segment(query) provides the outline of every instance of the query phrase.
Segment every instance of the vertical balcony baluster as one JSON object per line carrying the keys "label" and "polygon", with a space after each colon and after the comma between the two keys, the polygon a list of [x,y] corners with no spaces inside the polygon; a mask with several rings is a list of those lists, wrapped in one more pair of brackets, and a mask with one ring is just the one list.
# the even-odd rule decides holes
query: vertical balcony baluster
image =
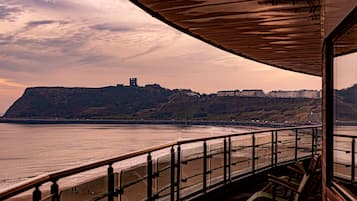
{"label": "vertical balcony baluster", "polygon": [[51,200],[54,201],[59,201],[59,187],[56,180],[54,180],[52,186],[51,184],[51,188],[50,192],[52,196]]}
{"label": "vertical balcony baluster", "polygon": [[315,128],[315,150],[314,154],[316,154],[318,151],[319,144],[317,143],[319,143],[318,139],[319,141],[319,132],[317,128]]}
{"label": "vertical balcony baluster", "polygon": [[311,146],[311,154],[313,157],[315,150],[315,130],[316,129],[312,128],[312,134],[311,139],[312,137]]}
{"label": "vertical balcony baluster", "polygon": [[204,141],[203,146],[203,192],[206,192],[207,188],[207,145],[206,141]]}
{"label": "vertical balcony baluster", "polygon": [[180,176],[181,172],[180,173],[181,169],[181,147],[179,144],[177,147],[177,175],[176,183],[177,181],[176,188],[177,186],[176,196],[176,200],[179,201],[180,201],[180,186],[181,174]]}
{"label": "vertical balcony baluster", "polygon": [[224,185],[226,185],[227,181],[227,153],[228,155],[227,150],[227,140],[228,139],[224,138],[224,153],[223,151],[224,157],[224,166],[223,164],[224,172],[224,176],[223,174],[224,178]]}
{"label": "vertical balcony baluster", "polygon": [[255,154],[256,156],[255,151],[255,145],[256,147],[255,142],[255,135],[253,132],[252,137],[252,173],[255,174],[255,157],[256,159]]}
{"label": "vertical balcony baluster", "polygon": [[277,131],[275,131],[274,135],[275,133],[275,158],[274,156],[275,164],[274,165],[276,166],[278,162],[278,138]]}
{"label": "vertical balcony baluster", "polygon": [[232,141],[230,136],[228,139],[228,181],[231,182],[231,160],[232,156],[231,158],[232,154]]}
{"label": "vertical balcony baluster", "polygon": [[171,181],[170,190],[170,200],[173,201],[175,200],[175,171],[175,151],[173,145],[171,148],[171,165],[170,170],[171,168],[170,175],[170,183]]}
{"label": "vertical balcony baluster", "polygon": [[271,159],[271,165],[273,168],[274,164],[274,131],[272,131],[271,134],[271,157],[270,155]]}
{"label": "vertical balcony baluster", "polygon": [[122,187],[123,181],[123,171],[121,171],[120,174],[119,189],[119,200],[122,201],[122,196],[124,192],[123,185]]}
{"label": "vertical balcony baluster", "polygon": [[152,197],[153,193],[152,191],[153,183],[153,166],[152,159],[150,151],[147,156],[147,201],[152,201],[153,199],[153,195]]}
{"label": "vertical balcony baluster", "polygon": [[109,166],[107,170],[108,184],[107,182],[108,187],[107,185],[108,191],[108,199],[106,200],[110,201],[114,201],[114,173],[113,173],[114,171],[112,165],[113,164],[109,164]]}
{"label": "vertical balcony baluster", "polygon": [[295,161],[297,161],[298,155],[298,129],[295,129],[295,153],[294,158],[295,156]]}
{"label": "vertical balcony baluster", "polygon": [[352,164],[351,162],[351,183],[354,184],[355,174],[355,152],[356,154],[355,149],[355,144],[356,138],[353,138],[352,141],[352,147],[351,156],[352,154],[351,158],[352,156],[351,160]]}
{"label": "vertical balcony baluster", "polygon": [[36,187],[33,193],[33,199],[31,200],[36,201],[40,201],[41,199],[41,195],[42,197],[41,192],[39,188],[39,186],[36,186]]}

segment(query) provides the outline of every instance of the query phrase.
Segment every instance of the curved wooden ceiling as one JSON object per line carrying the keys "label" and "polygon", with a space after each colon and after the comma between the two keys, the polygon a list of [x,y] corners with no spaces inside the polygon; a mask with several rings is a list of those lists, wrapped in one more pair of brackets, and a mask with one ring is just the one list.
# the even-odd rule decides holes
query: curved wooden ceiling
{"label": "curved wooden ceiling", "polygon": [[140,7],[153,16],[181,31],[226,51],[266,64],[293,71],[314,75],[321,76],[322,43],[320,13],[321,7],[320,0],[205,0],[130,0],[135,4]]}

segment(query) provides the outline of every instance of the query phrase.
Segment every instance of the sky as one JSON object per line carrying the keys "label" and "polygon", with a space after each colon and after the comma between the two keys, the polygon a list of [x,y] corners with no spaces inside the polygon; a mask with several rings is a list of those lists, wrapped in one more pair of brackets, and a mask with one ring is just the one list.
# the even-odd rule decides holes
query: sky
{"label": "sky", "polygon": [[203,93],[213,93],[219,90],[248,89],[262,89],[267,92],[273,90],[321,89],[321,78],[283,70],[251,61],[223,51],[213,47],[178,31],[150,16],[127,0],[83,0],[79,1],[69,0],[0,0],[0,115],[4,113],[11,104],[22,95],[25,87],[44,86],[90,87],[112,86],[119,83],[128,84],[129,77],[137,77],[139,85],[157,83],[170,89],[179,88],[191,89]]}
{"label": "sky", "polygon": [[357,52],[355,52],[349,54],[337,57],[335,57],[334,62],[334,88],[337,89],[344,89],[352,86],[356,84],[357,84]]}

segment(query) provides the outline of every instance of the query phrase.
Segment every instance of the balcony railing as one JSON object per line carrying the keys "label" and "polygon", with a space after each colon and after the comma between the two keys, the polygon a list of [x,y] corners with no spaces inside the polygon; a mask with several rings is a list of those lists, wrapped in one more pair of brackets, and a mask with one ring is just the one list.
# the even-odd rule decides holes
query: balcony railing
{"label": "balcony railing", "polygon": [[356,148],[356,142],[357,136],[348,135],[334,134],[334,161],[333,159],[334,167],[334,176],[337,180],[350,185],[355,186],[357,183],[357,178],[356,155],[357,155]]}
{"label": "balcony railing", "polygon": [[[297,160],[309,158],[320,150],[321,132],[320,126],[304,126],[302,127],[295,127],[254,131],[245,133],[183,140],[158,146],[73,168],[43,175],[8,189],[0,193],[0,200],[15,198],[21,201],[21,196],[29,198],[34,201],[47,200],[55,201],[74,200],[106,200],[110,201],[117,200],[124,201],[185,200],[223,186],[239,179],[265,171]],[[86,182],[78,183],[74,176],[92,172]],[[66,179],[70,180],[70,184],[61,184]],[[102,172],[105,167],[106,174]]]}

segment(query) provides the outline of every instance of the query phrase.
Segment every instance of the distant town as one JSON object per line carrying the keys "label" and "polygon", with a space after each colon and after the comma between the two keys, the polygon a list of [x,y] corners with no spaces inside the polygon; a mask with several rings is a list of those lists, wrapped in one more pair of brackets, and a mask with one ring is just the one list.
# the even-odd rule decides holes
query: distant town
{"label": "distant town", "polygon": [[[217,96],[230,96],[251,97],[263,97],[284,98],[310,98],[317,99],[321,98],[321,90],[303,90],[287,91],[281,90],[273,91],[266,93],[264,93],[264,91],[260,89],[246,89],[240,90],[236,89],[238,90],[225,90],[219,91],[217,92]],[[191,91],[192,90],[185,89],[180,91],[186,92],[186,95],[191,96],[200,96],[200,93]],[[132,87],[138,87],[137,78],[129,78],[129,86]],[[154,85],[160,86],[161,85],[153,84],[155,85],[150,84],[151,85],[145,85],[145,87],[152,86],[156,86]],[[123,86],[125,85],[119,84],[116,86]]]}
{"label": "distant town", "polygon": [[219,96],[235,96],[256,97],[264,97],[285,98],[311,98],[316,99],[321,98],[321,91],[317,90],[306,90],[286,91],[280,90],[276,91],[272,91],[266,94],[263,90],[256,89],[254,90],[240,90],[222,91],[218,91],[217,94]]}

